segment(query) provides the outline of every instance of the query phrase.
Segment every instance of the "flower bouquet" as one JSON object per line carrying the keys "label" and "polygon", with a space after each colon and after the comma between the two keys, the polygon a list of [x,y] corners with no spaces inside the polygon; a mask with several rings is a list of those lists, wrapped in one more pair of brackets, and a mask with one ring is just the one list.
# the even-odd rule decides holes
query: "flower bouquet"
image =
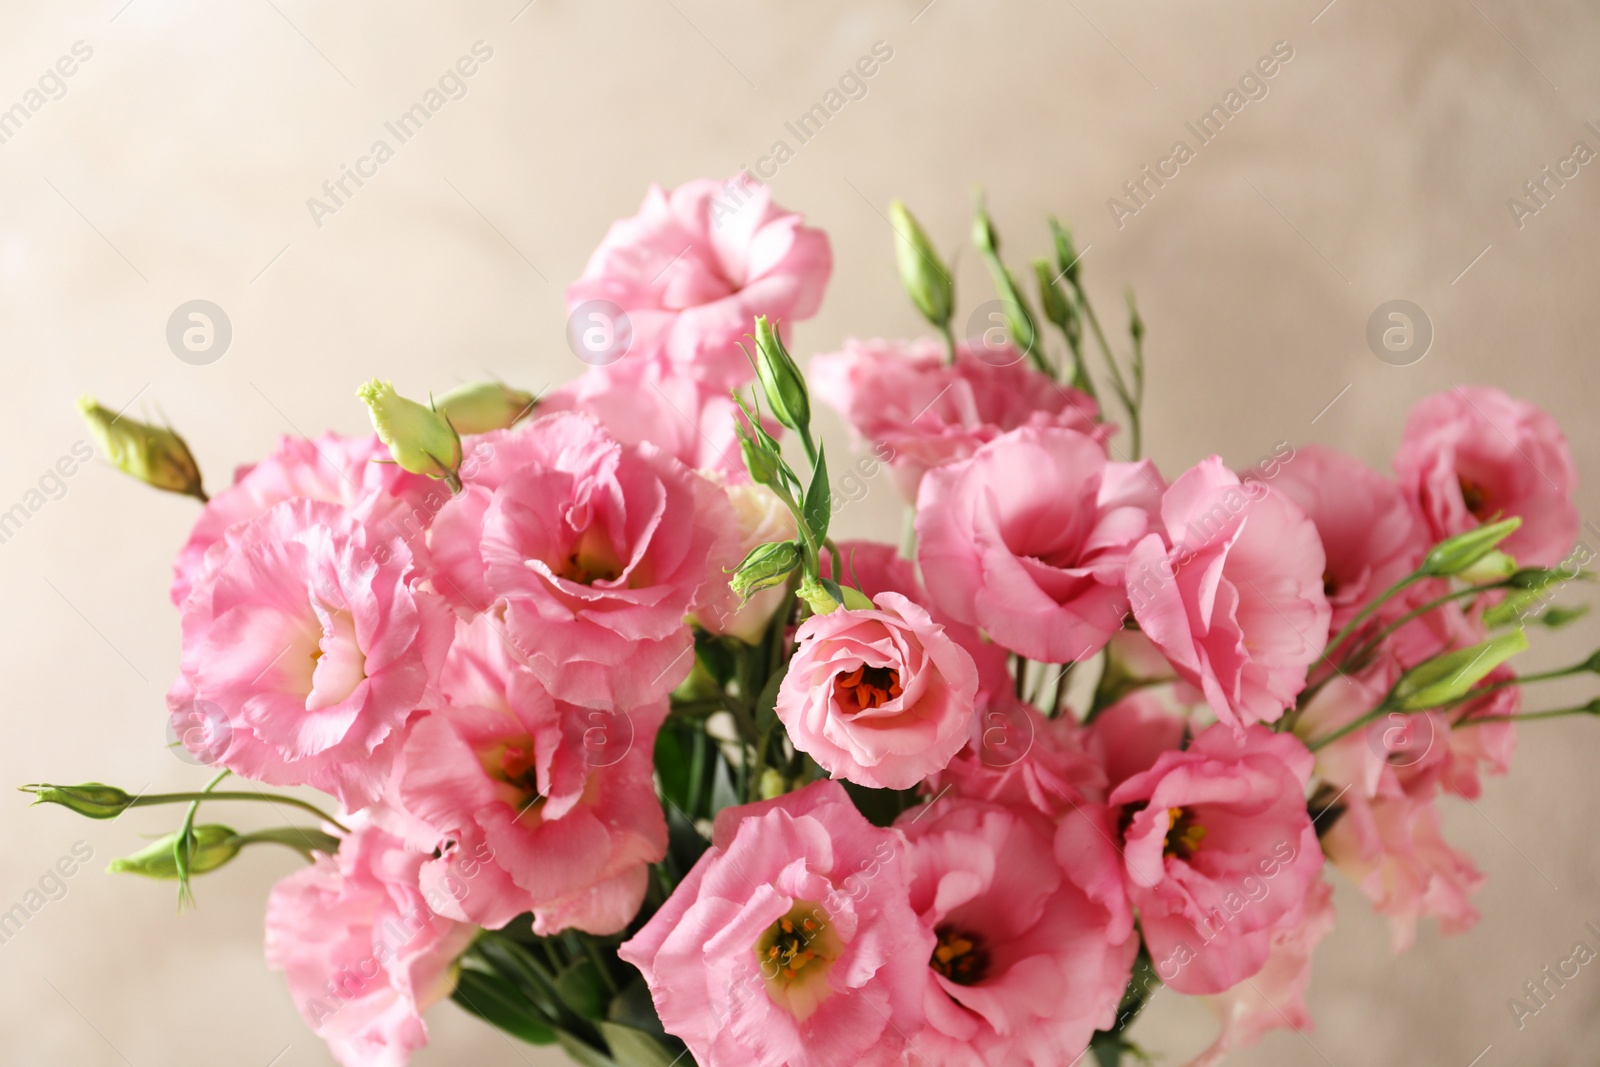
{"label": "flower bouquet", "polygon": [[[569,345],[590,367],[543,397],[489,381],[418,403],[378,380],[360,388],[375,434],[291,439],[210,497],[184,439],[84,402],[84,414],[113,464],[204,505],[174,570],[183,662],[167,699],[175,751],[216,771],[189,792],[140,796],[103,784],[25,786],[42,801],[103,819],[137,806],[181,805],[177,829],[112,868],[175,883],[184,902],[194,879],[265,843],[299,851],[307,864],[275,886],[266,905],[266,963],[285,972],[296,1007],[345,1067],[403,1064],[426,1040],[423,1012],[446,997],[521,1041],[556,1045],[585,1067],[786,1067],[1115,1064],[1137,1049],[1127,1029],[1159,986],[1211,1000],[1222,1022],[1205,1064],[1277,1027],[1304,1027],[1311,954],[1335,923],[1324,867],[1338,867],[1391,921],[1399,950],[1423,917],[1463,930],[1482,876],[1442,838],[1436,802],[1510,768],[1518,721],[1600,711],[1600,704],[1524,711],[1523,687],[1600,664],[1519,677],[1507,664],[1534,630],[1578,617],[1553,601],[1593,556],[1577,539],[1573,459],[1548,415],[1493,388],[1459,388],[1414,406],[1390,477],[1325,446],[1288,447],[1242,472],[1213,457],[1171,476],[1140,456],[1145,327],[1130,296],[1126,340],[1114,344],[1086,294],[1072,235],[1058,224],[1026,290],[1008,268],[980,203],[972,237],[998,289],[993,322],[958,340],[950,269],[904,205],[891,205],[899,275],[934,334],[924,341],[855,341],[798,367],[789,327],[816,312],[832,264],[828,239],[744,178],[651,190],[639,214],[615,223],[569,292]],[[907,501],[906,528],[878,542],[835,539],[831,520],[881,470]],[[259,800],[315,820],[244,831],[211,820],[220,805]],[[851,464],[826,454],[812,425],[816,400],[839,410],[865,451]],[[321,789],[326,802],[251,785]]]}

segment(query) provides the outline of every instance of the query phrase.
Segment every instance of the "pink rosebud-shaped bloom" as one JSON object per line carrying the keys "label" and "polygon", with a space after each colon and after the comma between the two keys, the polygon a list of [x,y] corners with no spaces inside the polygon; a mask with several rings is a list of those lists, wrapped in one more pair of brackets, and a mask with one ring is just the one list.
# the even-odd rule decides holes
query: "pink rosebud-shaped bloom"
{"label": "pink rosebud-shaped bloom", "polygon": [[569,311],[591,300],[611,301],[627,315],[633,338],[628,361],[662,358],[691,374],[724,387],[748,381],[753,373],[737,341],[751,330],[754,318],[762,314],[783,324],[811,317],[818,308],[832,266],[831,247],[823,231],[802,225],[801,216],[772,204],[769,188],[740,175],[729,181],[695,180],[669,191],[652,184],[637,215],[614,222],[579,278],[566,290]]}
{"label": "pink rosebud-shaped bloom", "polygon": [[420,872],[423,887],[441,895],[440,913],[495,929],[531,909],[536,932],[549,935],[571,926],[597,935],[621,931],[636,914],[646,889],[648,866],[665,855],[666,825],[651,779],[655,736],[667,712],[666,700],[622,712],[585,708],[551,699],[489,616],[461,623],[440,684],[450,704],[413,724],[396,763],[388,804],[396,813],[378,812],[413,844],[432,853]]}
{"label": "pink rosebud-shaped bloom", "polygon": [[[1320,445],[1301,446],[1268,485],[1289,497],[1314,524],[1326,554],[1323,582],[1332,610],[1331,628],[1337,633],[1369,602],[1411,572],[1429,546],[1408,500],[1393,482],[1349,455]],[[1392,600],[1379,617],[1390,620],[1405,611]]]}
{"label": "pink rosebud-shaped bloom", "polygon": [[1296,505],[1254,483],[1244,485],[1215,455],[1184,474],[1166,491],[1160,506],[1166,537],[1153,532],[1138,543],[1128,561],[1127,582],[1134,618],[1172,663],[1181,678],[1200,688],[1219,719],[1233,726],[1276,720],[1304,686],[1308,668],[1317,660],[1327,640],[1331,610],[1322,584],[1326,558],[1314,525]]}
{"label": "pink rosebud-shaped bloom", "polygon": [[955,364],[947,364],[943,342],[927,338],[909,341],[847,339],[843,351],[814,357],[808,368],[813,394],[836,409],[852,427],[857,437],[873,444],[878,455],[891,464],[898,488],[908,501],[916,502],[922,475],[930,469],[971,456],[982,445],[1007,432],[1024,426],[1070,428],[1102,441],[1107,434],[1094,401],[1082,392],[1062,385],[1024,364],[1020,353],[1013,362],[977,356],[964,344],[958,344]]}
{"label": "pink rosebud-shaped bloom", "polygon": [[1394,464],[1401,488],[1416,503],[1432,540],[1437,542],[1493,519],[1521,516],[1524,524],[1500,545],[1524,566],[1555,566],[1575,542],[1580,520],[1572,499],[1578,475],[1566,438],[1553,419],[1543,410],[1493,387],[1462,386],[1424,398],[1410,409]]}
{"label": "pink rosebud-shaped bloom", "polygon": [[1215,1043],[1188,1067],[1212,1067],[1223,1062],[1228,1052],[1254,1045],[1265,1032],[1285,1027],[1303,1031],[1313,1029],[1312,1016],[1304,998],[1310,981],[1312,952],[1335,924],[1331,887],[1320,878],[1312,884],[1300,908],[1286,915],[1272,931],[1270,952],[1265,966],[1248,982],[1209,999],[1222,1022],[1222,1030]]}
{"label": "pink rosebud-shaped bloom", "polygon": [[1067,876],[1055,858],[1053,823],[1036,812],[973,800],[949,798],[906,811],[895,823],[908,837],[911,903],[938,940],[928,964],[927,1025],[914,1039],[914,1053],[907,1060],[945,1067],[1028,1065],[1050,1067],[1076,1062],[1096,1030],[1112,1027],[1138,945],[1138,936],[1126,928],[1112,933],[1111,915]]}
{"label": "pink rosebud-shaped bloom", "polygon": [[427,1044],[427,1029],[420,1015],[431,1005],[449,996],[455,983],[451,965],[472,941],[476,928],[435,915],[418,884],[418,871],[427,854],[406,850],[399,840],[365,824],[343,839],[336,857],[317,856],[315,863],[279,881],[267,899],[265,960],[272,969],[284,971],[297,1009],[343,1067],[404,1067],[413,1051]]}
{"label": "pink rosebud-shaped bloom", "polygon": [[971,457],[930,471],[922,483],[917,508],[918,557],[932,598],[945,613],[988,634],[997,643],[1028,658],[1057,664],[1093,656],[1122,625],[1130,606],[1124,578],[1129,551],[1147,533],[1163,487],[1151,464],[1108,463],[1099,442],[1074,430],[1022,428],[982,445]]}
{"label": "pink rosebud-shaped bloom", "polygon": [[428,478],[408,473],[390,460],[389,449],[374,435],[346,438],[330,433],[314,441],[298,436],[284,436],[273,453],[255,465],[239,468],[233,485],[215,494],[206,505],[175,561],[171,596],[174,604],[181,604],[192,586],[208,549],[222,538],[228,527],[256,518],[282,501],[300,498],[339,504],[355,511],[361,523],[379,528],[384,537],[401,536],[415,554],[422,546],[421,534],[449,496],[448,489]]}
{"label": "pink rosebud-shaped bloom", "polygon": [[1393,950],[1401,953],[1413,943],[1417,919],[1436,916],[1445,935],[1462,932],[1474,925],[1480,915],[1468,899],[1485,881],[1468,856],[1450,847],[1444,840],[1434,799],[1399,795],[1367,799],[1352,790],[1341,799],[1342,811],[1322,839],[1330,862],[1354,882],[1373,903],[1375,910],[1390,917]]}
{"label": "pink rosebud-shaped bloom", "polygon": [[798,646],[778,692],[775,709],[796,748],[810,756],[829,773],[870,788],[905,789],[944,767],[969,738],[978,681],[974,662],[921,607],[899,593],[881,593],[870,610],[840,609],[808,619],[797,631]]}
{"label": "pink rosebud-shaped bloom", "polygon": [[621,445],[586,414],[560,413],[541,417],[519,428],[483,435],[494,451],[441,511],[430,533],[434,586],[460,610],[491,612],[539,679],[559,700],[605,708],[633,708],[659,700],[688,674],[692,637],[683,617],[695,609],[738,558],[716,558],[733,518],[723,491],[648,443]]}
{"label": "pink rosebud-shaped bloom", "polygon": [[1019,809],[1030,809],[1050,819],[1058,819],[1088,799],[1104,801],[1107,777],[1097,760],[1083,749],[1082,732],[1070,714],[1050,719],[1005,689],[980,694],[969,741],[945,767],[924,782],[924,792],[934,796],[949,788],[958,796],[997,802]]}
{"label": "pink rosebud-shaped bloom", "polygon": [[1296,738],[1254,725],[1238,732],[1219,722],[1199,734],[1188,750],[1162,753],[1151,769],[1128,779],[1112,792],[1110,803],[1122,807],[1125,879],[1159,977],[1174,989],[1185,994],[1219,993],[1261,970],[1270,950],[1273,927],[1301,902],[1322,868],[1322,853],[1306,807],[1305,792],[1314,757]]}
{"label": "pink rosebud-shaped bloom", "polygon": [[775,800],[720,811],[710,847],[642,931],[619,948],[621,958],[641,968],[665,1030],[684,1040],[701,1067],[831,1067],[841,1064],[882,1067],[895,1063],[923,1022],[923,999],[935,940],[909,904],[904,837],[897,831],[874,827],[857,811],[838,782],[818,782]]}
{"label": "pink rosebud-shaped bloom", "polygon": [[[625,360],[613,367],[595,368],[539,399],[539,414],[576,410],[592,414],[616,440],[625,444],[651,443],[691,469],[722,472],[736,482],[748,480],[736,432],[739,409],[728,389],[669,365],[662,367],[645,361]],[[782,427],[768,420],[763,425],[776,436],[782,433]]]}
{"label": "pink rosebud-shaped bloom", "polygon": [[401,539],[376,539],[340,506],[300,499],[280,503],[256,520],[232,527],[209,552],[203,579],[182,604],[183,655],[180,674],[166,698],[174,730],[200,756],[245,776],[279,785],[311,785],[336,795],[349,810],[371,803],[383,786],[401,727],[426,705],[453,631],[450,613],[440,598],[412,586],[415,575],[410,551]]}

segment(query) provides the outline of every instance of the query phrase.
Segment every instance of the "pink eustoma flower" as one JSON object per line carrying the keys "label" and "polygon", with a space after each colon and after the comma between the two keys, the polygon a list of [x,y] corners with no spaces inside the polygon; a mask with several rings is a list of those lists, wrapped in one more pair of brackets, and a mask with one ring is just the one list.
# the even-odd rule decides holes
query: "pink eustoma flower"
{"label": "pink eustoma flower", "polygon": [[884,1067],[899,1063],[908,1038],[920,1029],[934,937],[910,905],[902,834],[873,826],[857,811],[838,782],[818,782],[775,800],[720,811],[710,847],[651,920],[618,953],[642,971],[665,1029],[683,1040],[702,1067]]}
{"label": "pink eustoma flower", "polygon": [[405,541],[378,539],[338,505],[299,499],[278,504],[258,519],[232,527],[209,551],[204,577],[182,604],[183,657],[180,674],[166,697],[174,731],[201,759],[276,785],[311,785],[334,794],[351,810],[371,802],[381,790],[403,726],[428,703],[452,633],[451,615],[441,598],[413,586],[417,576]]}
{"label": "pink eustoma flower", "polygon": [[1075,1062],[1096,1030],[1112,1027],[1139,943],[1130,928],[1115,929],[1110,912],[1087,896],[1056,862],[1051,821],[1032,810],[951,797],[906,811],[895,823],[908,837],[911,903],[938,940],[930,961],[926,999],[927,1025],[914,1039],[908,1062],[948,1067],[1025,1065],[1048,1067]]}
{"label": "pink eustoma flower", "polygon": [[1163,496],[1160,510],[1165,536],[1153,532],[1140,541],[1128,558],[1127,583],[1134,619],[1171,662],[1180,677],[1201,689],[1219,720],[1234,726],[1277,720],[1305,685],[1308,668],[1318,659],[1327,640],[1331,610],[1322,582],[1327,560],[1315,526],[1294,503],[1253,483],[1244,483],[1213,456],[1178,478]]}
{"label": "pink eustoma flower", "polygon": [[627,315],[633,342],[621,362],[662,361],[723,388],[749,380],[753,373],[738,344],[759,314],[786,324],[812,316],[818,308],[833,262],[827,234],[802,224],[802,217],[772,203],[769,188],[739,175],[730,181],[695,180],[668,191],[652,184],[637,215],[614,222],[578,280],[567,288],[567,305],[572,313],[589,301],[608,301]]}
{"label": "pink eustoma flower", "polygon": [[1106,776],[1099,762],[1084,749],[1083,732],[1070,714],[1049,718],[1005,689],[980,694],[969,741],[944,768],[928,778],[923,791],[936,796],[948,788],[957,796],[1001,803],[1017,809],[1030,809],[1050,819],[1058,819],[1088,800],[1104,801]]}
{"label": "pink eustoma flower", "polygon": [[1546,411],[1492,387],[1462,386],[1424,398],[1410,409],[1394,464],[1401,488],[1414,501],[1433,541],[1439,541],[1496,518],[1521,517],[1523,524],[1500,546],[1526,566],[1555,566],[1576,541],[1580,519],[1572,499],[1578,476],[1566,437]]}
{"label": "pink eustoma flower", "polygon": [[460,623],[440,684],[448,703],[414,723],[395,762],[393,787],[375,816],[431,855],[420,871],[422,887],[440,896],[440,913],[495,929],[531,910],[537,933],[552,934],[569,927],[604,936],[622,930],[637,912],[646,889],[648,866],[666,854],[666,823],[651,780],[655,736],[667,713],[666,700],[623,711],[601,711],[551,699],[489,616]]}
{"label": "pink eustoma flower", "polygon": [[1070,428],[1102,441],[1108,429],[1100,423],[1098,405],[1089,397],[1025,365],[1020,354],[1014,359],[976,356],[965,344],[958,344],[955,362],[947,365],[943,342],[927,338],[909,341],[847,339],[843,351],[814,357],[808,368],[814,394],[839,412],[860,439],[871,443],[893,469],[897,486],[908,501],[916,502],[921,479],[929,469],[971,456],[982,445],[1007,432],[1024,426]]}
{"label": "pink eustoma flower", "polygon": [[1163,487],[1151,464],[1108,463],[1099,442],[1074,430],[1023,428],[984,444],[969,458],[930,471],[922,483],[917,505],[918,558],[932,599],[947,615],[979,628],[999,644],[1029,659],[1055,663],[1072,662],[1095,654],[1122,626],[1130,605],[1124,576],[1130,551],[1147,533]]}
{"label": "pink eustoma flower", "polygon": [[973,659],[952,640],[924,609],[899,593],[878,594],[873,609],[842,609],[809,618],[796,632],[797,648],[776,697],[776,712],[795,746],[832,774],[870,788],[906,789],[944,766],[967,741],[973,720],[978,679]]}
{"label": "pink eustoma flower", "polygon": [[[1285,493],[1314,524],[1326,556],[1323,580],[1332,611],[1331,628],[1337,633],[1368,603],[1412,571],[1429,546],[1411,505],[1395,483],[1354,458],[1331,448],[1313,445],[1299,447],[1268,484],[1273,491]],[[1395,600],[1378,617],[1391,620],[1405,611]]]}
{"label": "pink eustoma flower", "polygon": [[284,971],[297,1009],[343,1067],[403,1067],[428,1038],[422,1012],[451,994],[455,983],[451,966],[472,940],[476,928],[436,915],[418,884],[418,871],[427,854],[406,850],[398,839],[366,824],[344,838],[336,857],[317,856],[315,863],[281,880],[269,895],[266,912],[266,960],[269,967]]}
{"label": "pink eustoma flower", "polygon": [[723,567],[736,565],[738,558],[718,558],[716,549],[734,547],[722,534],[735,523],[723,491],[650,444],[621,445],[587,415],[569,412],[544,416],[516,429],[484,435],[493,452],[438,515],[430,532],[431,583],[459,610],[490,613],[522,654],[528,667],[559,700],[601,708],[633,708],[661,699],[686,676],[692,664],[692,636],[683,618],[714,593],[711,581],[726,582]]}
{"label": "pink eustoma flower", "polygon": [[1121,811],[1125,882],[1158,975],[1176,991],[1188,994],[1220,993],[1260,970],[1270,952],[1273,926],[1300,904],[1322,867],[1322,852],[1306,806],[1305,792],[1314,757],[1295,737],[1252,726],[1239,733],[1219,722],[1199,734],[1188,749],[1163,753],[1151,768],[1124,781],[1108,798]]}
{"label": "pink eustoma flower", "polygon": [[298,498],[339,504],[352,510],[363,524],[378,528],[384,536],[401,536],[414,553],[422,547],[422,533],[449,495],[448,488],[428,478],[408,473],[390,460],[390,452],[375,435],[344,437],[329,433],[316,440],[286,435],[271,455],[236,472],[234,484],[216,493],[207,503],[175,561],[171,597],[174,604],[182,604],[199,572],[207,550],[221,539],[228,528],[260,516],[277,503]]}

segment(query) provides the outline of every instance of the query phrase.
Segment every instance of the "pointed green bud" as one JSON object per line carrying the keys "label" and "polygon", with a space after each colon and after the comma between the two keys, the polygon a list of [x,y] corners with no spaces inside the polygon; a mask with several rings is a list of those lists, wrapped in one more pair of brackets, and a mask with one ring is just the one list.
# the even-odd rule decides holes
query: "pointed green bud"
{"label": "pointed green bud", "polygon": [[760,800],[771,800],[783,795],[788,791],[788,785],[781,773],[770,767],[764,769],[758,781]]}
{"label": "pointed green bud", "polygon": [[1052,218],[1049,223],[1056,260],[1056,272],[1067,279],[1070,285],[1076,286],[1079,274],[1079,253],[1076,251],[1070,229],[1061,225],[1056,219]]}
{"label": "pointed green bud", "polygon": [[849,586],[841,586],[840,590],[843,595],[842,605],[849,610],[875,610],[876,605],[861,591]]}
{"label": "pointed green bud", "polygon": [[810,414],[808,390],[802,373],[786,349],[778,332],[766,316],[757,316],[754,335],[758,352],[756,368],[763,392],[774,415],[781,424],[797,431],[806,431],[809,426]]}
{"label": "pointed green bud", "polygon": [[1590,611],[1589,605],[1580,605],[1575,607],[1552,606],[1536,616],[1533,620],[1549,629],[1558,629],[1586,616]]}
{"label": "pointed green bud", "polygon": [[999,237],[986,210],[981,191],[977,197],[972,234],[973,243],[980,253],[986,256],[997,256],[999,249]]}
{"label": "pointed green bud", "polygon": [[458,433],[477,434],[508,428],[532,412],[537,399],[533,394],[513,388],[499,381],[483,381],[460,385],[435,399],[435,410],[446,418]]}
{"label": "pointed green bud", "polygon": [[[159,880],[180,880],[175,854],[180,834],[175,832],[162,837],[130,856],[113,860],[107,873],[128,873]],[[224,865],[237,855],[241,847],[239,836],[227,826],[209,824],[193,827],[194,840],[188,866],[190,875],[208,872]]]}
{"label": "pointed green bud", "polygon": [[1133,292],[1130,287],[1125,294],[1129,317],[1129,333],[1135,345],[1143,339],[1145,332],[1145,325],[1141,315],[1138,310]]}
{"label": "pointed green bud", "polygon": [[1496,549],[1486,553],[1469,566],[1457,573],[1456,577],[1471,584],[1479,584],[1504,581],[1518,572],[1516,561],[1510,556]]}
{"label": "pointed green bud", "polygon": [[[827,580],[807,577],[799,585],[795,594],[808,605],[814,614],[828,614],[840,607],[843,594],[834,583]],[[839,595],[835,597],[834,592],[839,590]]]}
{"label": "pointed green bud", "polygon": [[1057,285],[1057,273],[1051,267],[1049,261],[1043,258],[1035,258],[1032,263],[1035,273],[1040,295],[1041,309],[1046,319],[1065,331],[1071,331],[1074,315],[1073,308]]}
{"label": "pointed green bud", "polygon": [[1447,539],[1434,547],[1426,556],[1419,572],[1427,577],[1448,577],[1460,574],[1490,552],[1521,525],[1520,517],[1513,517],[1502,521],[1478,527]]}
{"label": "pointed green bud", "polygon": [[389,382],[374,379],[358,389],[357,396],[368,406],[372,424],[396,463],[408,472],[443,479],[454,478],[462,458],[459,436],[447,419],[433,409],[399,395]]}
{"label": "pointed green bud", "polygon": [[904,203],[898,199],[891,202],[889,212],[891,224],[896,233],[896,259],[902,285],[921,314],[933,325],[942,330],[947,329],[954,310],[953,281],[951,275],[923,229]]}
{"label": "pointed green bud", "polygon": [[747,598],[755,592],[783,583],[802,562],[801,548],[793,541],[760,544],[750,552],[736,569],[730,582],[732,589],[743,598]]}
{"label": "pointed green bud", "polygon": [[1484,623],[1492,628],[1499,628],[1506,625],[1527,621],[1532,617],[1538,615],[1544,599],[1543,591],[1538,589],[1521,589],[1509,593],[1501,602],[1486,609],[1482,617]]}
{"label": "pointed green bud", "polygon": [[33,793],[36,797],[34,804],[52,803],[64,806],[83,816],[96,819],[106,819],[115,818],[133,804],[135,798],[123,790],[116,787],[92,782],[73,786],[60,786],[45,784],[26,785],[19,788],[23,791]]}
{"label": "pointed green bud", "polygon": [[1503,662],[1529,647],[1525,631],[1519,628],[1470,647],[1445,653],[1420,664],[1401,677],[1386,700],[1386,706],[1404,711],[1415,711],[1447,704],[1465,695],[1480,681]]}
{"label": "pointed green bud", "polygon": [[746,467],[753,481],[772,488],[778,488],[782,484],[779,475],[778,457],[746,433],[741,428],[739,432],[740,447]]}
{"label": "pointed green bud", "polygon": [[200,470],[184,439],[173,430],[142,423],[110,411],[88,396],[78,400],[78,408],[96,441],[110,462],[121,471],[156,488],[205,500]]}

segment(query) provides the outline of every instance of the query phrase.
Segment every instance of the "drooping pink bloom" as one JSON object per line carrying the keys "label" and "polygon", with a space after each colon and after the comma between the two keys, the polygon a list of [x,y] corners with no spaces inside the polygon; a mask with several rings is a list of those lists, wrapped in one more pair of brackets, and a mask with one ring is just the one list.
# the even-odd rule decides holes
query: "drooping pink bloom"
{"label": "drooping pink bloom", "polygon": [[906,789],[944,766],[966,742],[972,725],[978,680],[972,658],[950,639],[925,610],[899,593],[881,593],[870,610],[841,609],[809,618],[796,633],[797,647],[776,698],[776,712],[795,746],[832,774],[871,788]]}
{"label": "drooping pink bloom", "polygon": [[587,301],[607,300],[628,316],[633,345],[620,362],[665,360],[691,375],[725,388],[749,380],[753,375],[737,341],[751,330],[755,316],[765,315],[783,325],[810,317],[817,311],[833,262],[826,233],[803,225],[801,217],[772,203],[769,189],[740,175],[730,181],[694,180],[669,191],[652,184],[637,215],[614,222],[578,280],[567,288],[568,309],[575,312]]}
{"label": "drooping pink bloom", "polygon": [[[748,480],[736,432],[739,409],[728,389],[670,364],[658,365],[642,360],[625,360],[613,367],[593,369],[540,398],[539,414],[576,410],[592,414],[617,441],[627,444],[649,442],[691,469],[720,472],[736,482]],[[770,433],[779,434],[782,428],[774,423],[766,426]]]}
{"label": "drooping pink bloom", "polygon": [[[1328,447],[1313,445],[1299,447],[1267,485],[1289,497],[1314,524],[1326,556],[1323,582],[1332,610],[1331,628],[1337,633],[1369,602],[1415,569],[1429,544],[1410,504],[1395,483],[1349,455]],[[1380,618],[1392,619],[1405,611],[1392,600],[1387,611],[1380,611]]]}
{"label": "drooping pink bloom", "polygon": [[839,783],[824,780],[769,802],[724,809],[717,816],[711,847],[642,930],[619,949],[619,955],[642,971],[665,1029],[685,1041],[697,1063],[709,1067],[833,1067],[838,1064],[884,1067],[895,1063],[923,1022],[923,1001],[935,938],[910,906],[903,836],[896,830],[875,828],[857,811]]}
{"label": "drooping pink bloom", "polygon": [[497,929],[521,913],[533,911],[535,931],[548,935],[570,927],[601,935],[621,931],[637,912],[646,889],[648,866],[666,854],[666,823],[651,780],[655,736],[667,713],[666,700],[630,709],[601,711],[551,699],[489,615],[461,622],[440,683],[448,704],[413,723],[395,763],[393,785],[376,817],[431,855],[420,868],[421,885],[443,901],[435,907],[450,917]]}
{"label": "drooping pink bloom", "polygon": [[1069,878],[1055,859],[1053,823],[1033,810],[950,797],[907,811],[895,823],[908,837],[911,905],[938,939],[928,966],[927,1025],[914,1039],[914,1053],[907,1060],[945,1067],[1029,1065],[1047,1067],[1075,1062],[1096,1030],[1112,1027],[1139,943],[1130,929],[1113,930],[1112,916]]}
{"label": "drooping pink bloom", "polygon": [[948,788],[956,796],[1001,803],[1014,808],[1032,810],[1054,821],[1088,800],[1104,801],[1107,777],[1099,762],[1084,747],[1083,732],[1069,714],[1050,719],[1005,688],[979,694],[969,741],[943,769],[929,777],[923,788],[927,794],[937,796]]}
{"label": "drooping pink bloom", "polygon": [[1220,722],[1201,732],[1187,750],[1164,752],[1150,769],[1126,780],[1111,793],[1110,804],[1121,807],[1125,880],[1158,975],[1175,990],[1188,994],[1219,993],[1261,970],[1270,950],[1273,927],[1300,903],[1322,868],[1322,852],[1306,807],[1305,792],[1314,758],[1296,738],[1253,725],[1239,732]]}
{"label": "drooping pink bloom", "polygon": [[1468,856],[1448,846],[1442,835],[1438,811],[1432,797],[1414,797],[1404,794],[1366,798],[1353,790],[1341,799],[1342,812],[1324,835],[1323,844],[1330,862],[1341,870],[1373,903],[1375,910],[1390,917],[1392,944],[1397,954],[1412,945],[1418,918],[1435,917],[1444,934],[1460,933],[1474,925],[1480,915],[1468,899],[1485,881]]}
{"label": "drooping pink bloom", "polygon": [[1305,997],[1311,976],[1312,953],[1335,924],[1331,887],[1321,878],[1313,882],[1300,907],[1285,916],[1272,931],[1270,952],[1263,968],[1249,981],[1208,999],[1223,1025],[1217,1040],[1188,1067],[1212,1067],[1223,1062],[1229,1052],[1254,1045],[1266,1031],[1282,1028],[1310,1031],[1314,1024]]}
{"label": "drooping pink bloom", "polygon": [[1071,662],[1093,655],[1122,627],[1130,605],[1124,576],[1130,551],[1147,533],[1164,487],[1151,464],[1107,463],[1101,443],[1075,430],[1024,428],[996,437],[968,457],[930,471],[921,484],[917,507],[918,558],[933,600],[952,618],[980,628],[999,644],[1030,659],[1053,663]]}
{"label": "drooping pink bloom", "polygon": [[602,708],[633,708],[659,700],[686,676],[691,666],[692,636],[683,619],[709,597],[738,558],[717,558],[733,518],[723,491],[648,443],[621,445],[586,414],[558,413],[538,418],[520,428],[483,435],[494,451],[439,514],[430,533],[433,584],[457,609],[493,614],[538,679],[560,700]]}
{"label": "drooping pink bloom", "polygon": [[475,928],[436,915],[418,884],[418,870],[427,855],[406,849],[398,839],[365,824],[343,839],[336,857],[317,856],[315,863],[279,881],[268,898],[266,913],[266,963],[284,972],[297,1009],[343,1067],[403,1067],[428,1038],[422,1012],[451,994],[455,981],[451,966],[472,940]]}
{"label": "drooping pink bloom", "polygon": [[1017,359],[979,358],[965,344],[958,344],[955,364],[947,364],[943,342],[925,338],[911,341],[847,339],[843,351],[814,357],[808,369],[814,395],[837,410],[861,440],[869,442],[890,463],[898,488],[907,500],[915,503],[923,474],[932,468],[971,456],[980,446],[1009,431],[1025,426],[1069,428],[1103,441],[1109,429],[1100,423],[1098,405],[1083,392],[1061,385]]}
{"label": "drooping pink bloom", "polygon": [[1525,566],[1553,566],[1560,562],[1576,540],[1580,520],[1572,499],[1578,476],[1565,435],[1547,412],[1530,403],[1513,398],[1495,387],[1460,386],[1416,402],[1408,416],[1394,464],[1401,488],[1416,503],[1432,541],[1439,541],[1496,518],[1521,517],[1524,524],[1500,546]]}
{"label": "drooping pink bloom", "polygon": [[422,533],[449,495],[448,489],[431,479],[408,473],[390,461],[390,452],[376,436],[344,437],[329,433],[314,441],[298,436],[283,436],[276,450],[258,463],[237,469],[234,484],[214,495],[206,505],[175,561],[171,598],[180,606],[193,584],[209,547],[221,540],[228,527],[259,517],[275,504],[298,498],[339,504],[354,511],[359,522],[378,529],[384,537],[400,536],[415,554],[422,546]]}
{"label": "drooping pink bloom", "polygon": [[1134,618],[1172,663],[1180,677],[1201,689],[1219,720],[1234,726],[1276,720],[1304,686],[1308,669],[1318,658],[1327,640],[1331,611],[1323,586],[1325,555],[1314,525],[1296,505],[1254,483],[1245,485],[1214,456],[1182,475],[1165,493],[1160,508],[1166,536],[1153,532],[1138,543],[1128,560],[1127,582]]}
{"label": "drooping pink bloom", "polygon": [[183,659],[167,700],[173,730],[198,755],[247,777],[279,785],[311,785],[333,794],[350,810],[371,802],[382,787],[402,728],[415,712],[431,703],[435,681],[453,631],[449,611],[439,597],[415,587],[411,553],[402,538],[379,539],[338,505],[297,499],[278,504],[256,520],[230,527],[209,553],[203,578],[182,604]]}

